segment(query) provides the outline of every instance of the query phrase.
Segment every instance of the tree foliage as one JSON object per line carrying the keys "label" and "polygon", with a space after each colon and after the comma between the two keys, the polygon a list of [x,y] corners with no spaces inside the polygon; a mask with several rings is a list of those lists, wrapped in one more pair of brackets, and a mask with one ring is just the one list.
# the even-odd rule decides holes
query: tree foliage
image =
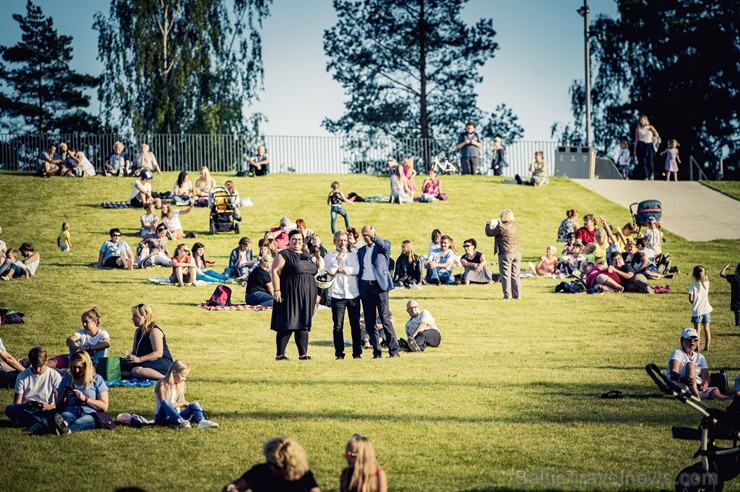
{"label": "tree foliage", "polygon": [[99,94],[104,122],[116,131],[131,129],[136,132],[173,133],[242,133],[257,129],[263,117],[259,114],[247,115],[244,106],[258,98],[258,91],[263,88],[263,74],[261,40],[262,21],[269,15],[270,0],[234,0],[227,2],[204,0],[111,0],[110,15],[96,14],[94,26],[98,33],[99,57],[104,66],[103,81]]}
{"label": "tree foliage", "polygon": [[[322,124],[331,133],[397,137],[448,138],[460,132],[468,119],[477,122],[479,128],[486,126],[491,116],[478,109],[475,87],[483,79],[477,70],[493,56],[499,45],[493,41],[495,34],[491,19],[482,19],[472,26],[466,25],[459,16],[468,0],[333,0],[339,22],[324,33],[324,49],[329,59],[327,68],[346,91],[345,113],[337,120],[325,119]],[[508,136],[520,136],[522,132],[510,110],[503,105],[496,109],[497,115],[508,118],[491,126],[497,131]]]}
{"label": "tree foliage", "polygon": [[44,15],[41,9],[29,0],[26,6],[26,15],[13,14],[13,19],[17,21],[22,32],[21,41],[13,46],[0,46],[0,52],[3,62],[0,66],[0,77],[9,93],[0,94],[0,108],[4,115],[3,126],[16,131],[34,128],[40,135],[49,130],[65,133],[92,131],[97,125],[96,118],[85,111],[90,102],[90,96],[83,91],[96,87],[99,80],[95,77],[78,73],[69,67],[73,54],[70,36],[59,35],[54,26],[53,19]]}
{"label": "tree foliage", "polygon": [[[638,116],[645,113],[659,131],[663,140],[674,138],[680,142],[684,163],[691,154],[700,163],[708,163],[713,168],[721,157],[737,163],[740,138],[738,115],[738,68],[740,64],[740,4],[734,0],[719,0],[712,2],[697,2],[693,0],[674,0],[663,2],[647,2],[636,0],[618,0],[618,19],[601,16],[593,23],[591,29],[598,36],[591,38],[593,81],[592,95],[594,139],[598,148],[611,148],[621,137],[632,141]],[[571,90],[577,129],[582,130],[584,93],[582,84],[574,84]]]}

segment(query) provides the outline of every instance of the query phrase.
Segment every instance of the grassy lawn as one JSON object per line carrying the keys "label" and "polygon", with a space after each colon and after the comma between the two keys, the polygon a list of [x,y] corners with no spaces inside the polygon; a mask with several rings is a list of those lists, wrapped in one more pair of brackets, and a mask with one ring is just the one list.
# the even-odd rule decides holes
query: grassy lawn
{"label": "grassy lawn", "polygon": [[[29,437],[0,418],[0,441],[6,457],[0,475],[3,490],[107,490],[135,484],[149,491],[217,490],[261,459],[261,444],[273,435],[290,434],[303,444],[322,490],[337,491],[345,441],[356,431],[371,438],[393,491],[592,490],[656,490],[669,487],[680,469],[692,463],[698,443],[671,440],[671,425],[697,426],[699,415],[677,402],[660,398],[642,367],[651,360],[663,367],[691,316],[686,294],[693,265],[704,264],[710,272],[713,345],[708,357],[710,369],[740,373],[740,334],[729,310],[729,285],[716,275],[724,263],[739,261],[740,241],[686,242],[667,232],[665,248],[681,271],[675,278],[653,284],[671,284],[671,294],[563,295],[552,292],[559,280],[524,278],[522,300],[503,302],[500,286],[426,287],[420,291],[392,290],[391,299],[397,333],[403,333],[406,301],[413,296],[438,319],[443,338],[441,347],[395,359],[334,361],[329,309],[317,312],[310,340],[311,362],[298,362],[294,344],[289,344],[287,364],[274,362],[274,334],[269,330],[270,312],[208,312],[195,306],[210,297],[213,286],[181,289],[149,283],[146,278],[169,275],[166,269],[126,272],[90,268],[110,227],[119,227],[133,247],[140,211],[102,209],[100,201],[127,199],[133,182],[128,178],[38,179],[22,173],[1,173],[0,178],[0,236],[11,248],[32,240],[43,257],[36,278],[0,283],[0,304],[25,313],[26,324],[1,326],[0,336],[10,352],[21,358],[32,345],[44,344],[51,354],[65,353],[65,338],[80,326],[80,313],[96,304],[102,313],[102,327],[112,334],[112,354],[123,355],[133,336],[129,307],[142,302],[150,303],[175,357],[189,360],[188,398],[198,400],[221,429],[185,431],[155,428],[84,432],[64,437]],[[474,237],[489,261],[495,264],[491,242],[483,233],[485,221],[508,207],[516,213],[526,262],[544,254],[568,208],[604,216],[617,225],[630,220],[629,211],[561,178],[542,188],[502,185],[497,177],[443,177],[450,202],[402,205],[359,203],[346,206],[352,225],[375,224],[378,235],[391,240],[396,257],[402,240],[411,238],[418,252],[425,252],[431,230],[437,227],[453,237],[460,250],[464,239]],[[333,175],[271,175],[265,178],[234,178],[237,189],[255,203],[243,211],[242,233],[255,241],[282,216],[305,219],[331,251],[327,195]],[[208,237],[208,210],[196,209],[181,219],[186,230],[196,230],[217,270],[223,269],[239,237],[229,232]],[[111,388],[109,413],[131,412],[153,417],[154,402],[152,388]],[[343,191],[368,196],[389,193],[387,177],[339,176]],[[71,223],[73,252],[59,253],[54,242],[64,221]],[[167,191],[177,176],[172,172],[154,179],[154,190]],[[626,399],[602,400],[599,395],[614,388],[624,391]],[[0,406],[12,402],[12,391],[0,389]],[[243,301],[243,290],[234,288],[234,301]],[[739,479],[724,490],[740,490]],[[215,175],[221,184],[228,176]]]}
{"label": "grassy lawn", "polygon": [[703,184],[709,187],[717,190],[723,193],[736,199],[740,200],[740,181],[702,181],[702,185]]}

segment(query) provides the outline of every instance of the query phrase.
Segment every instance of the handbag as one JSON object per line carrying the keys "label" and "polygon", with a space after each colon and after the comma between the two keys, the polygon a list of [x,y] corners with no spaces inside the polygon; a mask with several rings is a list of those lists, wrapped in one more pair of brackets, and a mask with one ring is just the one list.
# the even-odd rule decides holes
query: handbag
{"label": "handbag", "polygon": [[92,414],[96,424],[96,428],[101,429],[113,430],[116,426],[111,416],[107,412],[101,411],[97,411]]}
{"label": "handbag", "polygon": [[121,381],[121,359],[118,357],[101,357],[98,362],[97,369],[97,373],[106,381]]}

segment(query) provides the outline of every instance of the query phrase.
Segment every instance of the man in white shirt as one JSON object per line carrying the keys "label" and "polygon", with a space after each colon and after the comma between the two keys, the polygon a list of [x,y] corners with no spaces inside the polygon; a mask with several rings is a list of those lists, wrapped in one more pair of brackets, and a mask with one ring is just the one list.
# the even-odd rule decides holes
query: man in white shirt
{"label": "man in white shirt", "polygon": [[348,236],[346,232],[339,230],[334,235],[334,243],[337,250],[327,254],[324,259],[326,272],[335,277],[330,289],[333,326],[333,338],[336,360],[344,359],[344,340],[343,327],[345,311],[348,315],[351,329],[353,358],[357,359],[361,358],[362,350],[362,343],[360,329],[360,305],[358,281],[360,266],[358,255],[348,251]]}
{"label": "man in white shirt", "polygon": [[15,384],[14,397],[14,403],[5,408],[5,412],[8,417],[15,425],[29,429],[29,432],[33,432],[37,429],[45,429],[49,426],[48,422],[56,407],[56,391],[61,382],[62,378],[60,374],[46,365],[48,357],[46,350],[42,347],[33,347],[28,354],[30,366],[19,374]]}
{"label": "man in white shirt", "polygon": [[410,318],[405,327],[407,339],[399,338],[399,345],[408,352],[423,352],[427,346],[438,347],[441,342],[441,335],[436,323],[435,319],[428,310],[420,310],[418,302],[412,299],[407,302],[406,307],[407,312]]}

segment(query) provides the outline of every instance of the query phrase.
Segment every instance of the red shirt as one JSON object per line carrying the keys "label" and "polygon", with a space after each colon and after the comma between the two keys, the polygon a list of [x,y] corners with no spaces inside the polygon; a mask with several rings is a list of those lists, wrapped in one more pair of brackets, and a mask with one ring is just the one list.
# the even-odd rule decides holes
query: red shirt
{"label": "red shirt", "polygon": [[594,227],[593,231],[588,231],[587,227],[582,227],[576,230],[576,240],[580,240],[583,245],[590,243],[595,242],[595,233],[598,229],[598,227]]}

